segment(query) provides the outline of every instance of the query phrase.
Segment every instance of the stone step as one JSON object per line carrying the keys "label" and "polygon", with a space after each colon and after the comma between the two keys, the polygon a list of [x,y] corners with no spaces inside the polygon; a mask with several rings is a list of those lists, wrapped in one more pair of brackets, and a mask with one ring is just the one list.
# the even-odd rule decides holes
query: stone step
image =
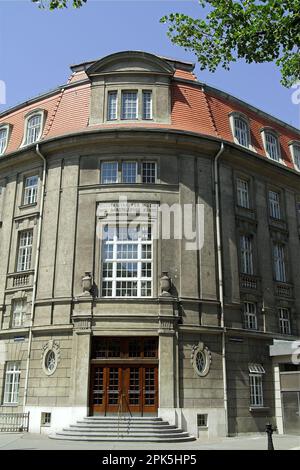
{"label": "stone step", "polygon": [[191,436],[183,437],[180,435],[173,435],[170,439],[163,436],[159,437],[139,437],[133,436],[120,438],[118,439],[109,437],[79,436],[68,436],[55,434],[53,435],[49,435],[49,438],[59,440],[82,441],[89,442],[87,441],[96,442],[117,442],[115,441],[122,442],[151,442],[158,443],[156,442],[165,443],[190,442],[195,440],[195,437]]}
{"label": "stone step", "polygon": [[160,423],[165,422],[160,418],[151,418],[123,416],[117,417],[119,416],[109,417],[105,416],[107,417],[87,417],[77,421],[82,422],[99,422],[97,421],[104,422],[118,422],[119,420],[126,421],[134,422],[153,423]]}
{"label": "stone step", "polygon": [[135,423],[128,422],[128,423],[121,422],[117,423],[94,423],[78,422],[75,424],[70,425],[71,428],[84,428],[95,429],[102,428],[106,429],[107,428],[115,428],[117,427],[141,429],[169,429],[176,428],[176,426],[165,423],[159,424],[161,425],[156,425],[152,423],[151,424]]}
{"label": "stone step", "polygon": [[182,442],[195,440],[195,438],[174,425],[170,425],[167,421],[164,421],[160,418],[153,418],[135,417],[124,420],[119,420],[115,417],[87,417],[68,427],[48,436],[53,439],[62,439],[84,441],[100,441],[113,442],[117,440],[129,442]]}
{"label": "stone step", "polygon": [[169,425],[155,426],[149,426],[132,424],[128,425],[123,424],[119,423],[121,424],[115,426],[109,425],[103,425],[99,424],[95,425],[88,425],[80,424],[70,425],[69,428],[75,430],[75,429],[82,430],[92,430],[90,431],[96,430],[117,429],[117,428],[121,429],[140,430],[157,430],[158,432],[162,432],[166,430],[178,429],[176,427],[176,426]]}
{"label": "stone step", "polygon": [[[184,432],[183,430],[178,428],[166,429],[151,429],[153,428],[145,429],[133,429],[119,428],[119,432],[123,434],[136,434],[140,435],[144,434],[146,435],[151,434],[155,434],[160,435],[165,434],[169,432],[175,434]],[[80,428],[80,429],[72,427],[73,428],[63,428],[62,432],[70,432],[78,434],[99,434],[104,433],[108,435],[115,435],[118,433],[118,429],[116,428],[104,429],[106,428],[98,429]]]}

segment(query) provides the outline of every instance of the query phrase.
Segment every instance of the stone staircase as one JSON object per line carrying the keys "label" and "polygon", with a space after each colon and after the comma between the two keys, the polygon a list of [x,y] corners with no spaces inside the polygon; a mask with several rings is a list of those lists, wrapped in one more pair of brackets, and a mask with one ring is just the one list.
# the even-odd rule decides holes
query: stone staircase
{"label": "stone staircase", "polygon": [[55,439],[78,441],[105,441],[109,442],[118,440],[124,442],[168,442],[172,443],[194,441],[195,437],[191,436],[186,432],[157,417],[119,417],[87,417],[79,421],[74,425],[70,425],[69,428],[65,428],[61,431],[49,435],[50,438]]}

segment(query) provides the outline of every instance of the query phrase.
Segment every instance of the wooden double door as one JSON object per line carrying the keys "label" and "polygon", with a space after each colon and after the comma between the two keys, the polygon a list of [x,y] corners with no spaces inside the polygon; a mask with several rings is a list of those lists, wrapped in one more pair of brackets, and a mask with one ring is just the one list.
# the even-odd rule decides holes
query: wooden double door
{"label": "wooden double door", "polygon": [[144,415],[146,413],[153,413],[157,412],[158,406],[158,364],[109,364],[111,365],[91,364],[90,411],[91,414],[123,413],[127,412]]}

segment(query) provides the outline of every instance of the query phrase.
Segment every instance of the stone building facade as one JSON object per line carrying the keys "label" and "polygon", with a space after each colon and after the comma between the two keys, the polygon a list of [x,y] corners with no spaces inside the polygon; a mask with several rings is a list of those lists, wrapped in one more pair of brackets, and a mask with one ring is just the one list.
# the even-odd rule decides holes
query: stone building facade
{"label": "stone building facade", "polygon": [[[59,429],[87,415],[131,412],[138,415],[158,415],[200,437],[263,431],[268,420],[276,423],[280,432],[299,432],[300,372],[297,357],[300,329],[300,134],[298,130],[237,99],[197,81],[192,64],[140,52],[128,51],[73,66],[71,76],[65,85],[0,114],[0,413],[30,412],[30,431],[47,432]],[[183,212],[169,238],[162,235],[166,215],[160,210],[168,206],[174,219],[178,208],[190,207],[193,221],[199,206],[202,215],[200,233],[203,243],[199,249],[186,249],[190,240],[176,232],[184,216]],[[141,217],[136,229],[128,233],[128,227],[137,215]],[[125,223],[121,215],[129,210],[129,218]]]}

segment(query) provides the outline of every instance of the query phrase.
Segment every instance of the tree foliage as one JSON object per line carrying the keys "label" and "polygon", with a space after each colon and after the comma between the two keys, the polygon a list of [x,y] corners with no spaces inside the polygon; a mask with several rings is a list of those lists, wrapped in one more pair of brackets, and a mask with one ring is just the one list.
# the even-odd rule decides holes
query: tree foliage
{"label": "tree foliage", "polygon": [[67,8],[68,6],[69,5],[75,8],[80,8],[83,4],[87,2],[87,0],[32,0],[33,3],[37,3],[39,7],[43,9],[46,8],[52,10]]}
{"label": "tree foliage", "polygon": [[161,19],[161,23],[168,23],[168,35],[173,43],[194,52],[202,70],[207,69],[214,72],[219,65],[228,70],[231,63],[243,58],[248,63],[275,62],[281,71],[281,83],[288,87],[300,80],[300,0],[200,0],[199,7],[205,9],[203,18],[193,18],[185,14],[175,13],[165,16]]}

